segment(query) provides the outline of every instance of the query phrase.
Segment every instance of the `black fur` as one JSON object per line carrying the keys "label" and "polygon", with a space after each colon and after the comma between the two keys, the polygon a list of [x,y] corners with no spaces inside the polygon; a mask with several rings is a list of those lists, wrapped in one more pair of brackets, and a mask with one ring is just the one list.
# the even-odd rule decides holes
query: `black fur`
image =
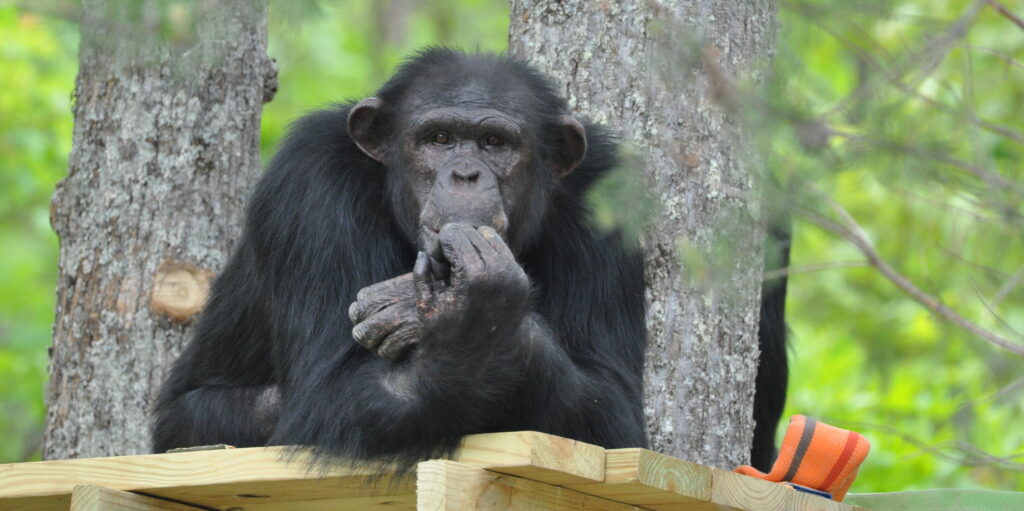
{"label": "black fur", "polygon": [[[787,329],[785,322],[785,306],[787,287],[787,280],[784,275],[766,280],[763,284],[759,326],[759,346],[760,350],[754,406],[755,429],[751,453],[751,465],[764,472],[770,471],[776,457],[775,439],[777,427],[785,405],[788,384]],[[791,241],[790,220],[785,214],[777,214],[769,224],[768,240],[765,247],[765,272],[788,268]]]}
{"label": "black fur", "polygon": [[[390,362],[373,356],[353,341],[346,310],[361,288],[411,271],[417,248],[397,227],[396,216],[415,214],[390,201],[389,177],[402,179],[360,152],[345,130],[350,103],[310,114],[294,124],[252,197],[242,239],[215,286],[194,338],[175,365],[157,403],[153,447],[158,452],[181,446],[220,443],[236,445],[297,444],[316,446],[321,453],[359,459],[413,461],[449,452],[464,434],[510,430],[539,430],[609,447],[645,446],[647,442],[642,411],[642,366],[645,341],[642,257],[624,249],[617,236],[598,233],[589,226],[583,198],[590,185],[615,164],[615,146],[600,127],[587,126],[588,151],[583,164],[563,180],[541,179],[531,207],[538,213],[533,235],[517,256],[533,282],[534,310],[557,340],[554,349],[482,371],[459,372],[457,367],[439,367],[415,383],[425,397],[409,403],[381,390],[375,379],[389,370]],[[545,79],[519,62],[504,58],[434,50],[413,59],[381,90],[380,97],[397,101],[410,85],[460,73],[500,87],[521,87],[521,114],[542,128],[568,109]],[[280,410],[254,415],[259,395],[276,384],[281,390]],[[535,140],[542,155],[551,153],[557,137],[540,136]]]}

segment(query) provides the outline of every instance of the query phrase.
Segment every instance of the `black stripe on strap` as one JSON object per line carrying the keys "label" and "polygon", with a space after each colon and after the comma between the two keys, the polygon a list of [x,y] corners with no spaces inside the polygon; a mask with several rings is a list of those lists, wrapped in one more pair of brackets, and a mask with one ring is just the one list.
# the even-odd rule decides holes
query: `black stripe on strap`
{"label": "black stripe on strap", "polygon": [[816,424],[814,419],[807,417],[805,420],[805,425],[798,445],[788,471],[782,480],[785,481],[792,481],[798,470],[804,456],[812,440]]}

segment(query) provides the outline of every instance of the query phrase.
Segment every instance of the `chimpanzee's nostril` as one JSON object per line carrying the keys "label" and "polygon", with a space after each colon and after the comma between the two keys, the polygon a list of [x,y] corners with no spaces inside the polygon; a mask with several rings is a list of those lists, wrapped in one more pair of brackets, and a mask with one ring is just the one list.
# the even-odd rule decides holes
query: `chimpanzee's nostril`
{"label": "chimpanzee's nostril", "polygon": [[475,184],[479,180],[480,174],[480,170],[466,169],[462,169],[453,171],[453,178],[456,183],[464,183]]}

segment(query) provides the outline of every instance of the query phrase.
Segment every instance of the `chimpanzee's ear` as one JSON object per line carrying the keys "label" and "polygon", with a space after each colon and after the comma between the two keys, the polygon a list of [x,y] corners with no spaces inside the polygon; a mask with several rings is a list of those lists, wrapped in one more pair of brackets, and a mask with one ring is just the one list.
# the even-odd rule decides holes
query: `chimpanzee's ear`
{"label": "chimpanzee's ear", "polygon": [[376,161],[382,161],[384,154],[384,148],[382,142],[377,136],[373,127],[383,103],[379,98],[371,97],[362,100],[353,107],[348,115],[347,126],[349,135],[362,152]]}
{"label": "chimpanzee's ear", "polygon": [[585,131],[583,125],[573,117],[568,115],[564,115],[559,118],[558,123],[559,140],[557,149],[554,156],[556,169],[560,178],[566,176],[574,170],[583,160],[586,154],[587,146]]}

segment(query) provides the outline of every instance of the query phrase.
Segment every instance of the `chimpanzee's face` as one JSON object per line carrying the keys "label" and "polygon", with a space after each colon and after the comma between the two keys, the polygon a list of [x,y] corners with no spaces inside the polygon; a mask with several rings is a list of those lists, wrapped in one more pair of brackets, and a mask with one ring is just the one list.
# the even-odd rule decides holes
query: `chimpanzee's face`
{"label": "chimpanzee's face", "polygon": [[508,241],[509,225],[518,225],[521,208],[528,207],[533,151],[523,120],[514,115],[493,108],[474,106],[451,106],[421,109],[415,112],[401,131],[398,150],[404,156],[407,189],[413,196],[419,212],[419,247],[437,258],[437,234],[445,223],[467,223],[475,227],[491,226]]}
{"label": "chimpanzee's face", "polygon": [[383,163],[391,174],[392,201],[400,227],[419,249],[441,260],[437,236],[442,226],[448,223],[466,223],[475,227],[492,226],[515,251],[527,234],[530,208],[542,207],[546,196],[536,197],[538,189],[550,190],[550,181],[569,173],[582,159],[586,146],[582,126],[572,117],[562,116],[553,136],[564,142],[556,152],[557,162],[541,162],[540,140],[545,134],[508,106],[509,102],[498,102],[485,91],[467,88],[447,91],[442,94],[410,94],[412,99],[392,106],[390,128],[385,135],[372,131],[372,123],[382,105],[380,99],[370,98],[355,106],[349,116],[349,133],[365,153]]}

